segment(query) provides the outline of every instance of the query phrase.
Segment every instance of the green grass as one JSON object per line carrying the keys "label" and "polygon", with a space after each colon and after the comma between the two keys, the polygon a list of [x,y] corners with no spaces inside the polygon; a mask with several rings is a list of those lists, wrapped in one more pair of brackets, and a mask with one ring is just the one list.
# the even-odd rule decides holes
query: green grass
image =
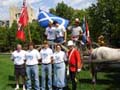
{"label": "green grass", "polygon": [[11,57],[8,55],[0,55],[0,90],[13,90],[13,88],[12,88],[14,84],[14,76],[13,78],[14,73],[13,69],[14,69],[12,61],[9,59]]}
{"label": "green grass", "polygon": [[[99,72],[98,74],[98,78],[96,86],[95,84],[94,86],[91,82],[91,76],[89,71],[88,70],[84,70],[80,72],[77,76],[78,80],[78,89],[76,90],[120,90],[120,74],[119,70],[120,72],[119,68],[120,69],[119,67],[116,71],[116,69],[112,69],[104,70],[103,72]],[[15,85],[14,72],[13,62],[10,59],[10,55],[0,55],[0,90],[14,90]],[[69,80],[68,83],[69,88],[71,88],[71,83]],[[69,90],[68,88],[67,90]]]}

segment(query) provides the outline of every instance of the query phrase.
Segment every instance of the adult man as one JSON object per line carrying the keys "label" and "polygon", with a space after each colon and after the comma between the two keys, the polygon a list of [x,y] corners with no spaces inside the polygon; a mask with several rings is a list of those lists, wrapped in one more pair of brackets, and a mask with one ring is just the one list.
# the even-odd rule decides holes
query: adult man
{"label": "adult man", "polygon": [[34,84],[33,84],[34,86],[34,90],[40,90],[39,84],[40,86],[39,81],[39,69],[38,65],[40,58],[39,52],[35,49],[34,48],[34,44],[32,43],[30,43],[28,47],[29,47],[29,49],[26,54],[26,67],[27,79],[27,83],[26,87],[27,85],[27,90],[31,90],[32,89],[32,85],[31,80],[33,79],[34,80]]}
{"label": "adult man", "polygon": [[15,90],[18,90],[19,88],[19,81],[20,75],[22,77],[23,89],[24,90],[25,90],[25,55],[26,53],[23,49],[22,51],[22,47],[19,43],[17,46],[17,50],[15,50],[12,54],[11,58],[14,62],[15,72],[16,83],[16,87]]}
{"label": "adult man", "polygon": [[61,25],[56,21],[54,21],[53,24],[54,24],[56,28],[55,31],[56,37],[55,42],[58,43],[62,44],[66,42],[67,34],[65,27]]}
{"label": "adult man", "polygon": [[75,47],[74,49],[74,44],[72,40],[71,40],[69,42],[68,40],[68,45],[69,49],[68,54],[69,61],[68,59],[69,63],[68,61],[69,67],[70,77],[72,81],[72,90],[76,90],[77,86],[76,77],[75,79],[77,70],[79,72],[81,70],[82,66],[81,57],[79,52]]}
{"label": "adult man", "polygon": [[46,29],[45,32],[46,37],[47,35],[47,40],[49,44],[53,51],[54,47],[54,41],[56,37],[55,36],[55,27],[53,27],[53,21],[51,21],[50,20],[49,25]]}
{"label": "adult man", "polygon": [[71,38],[76,44],[76,40],[77,41],[82,37],[82,33],[83,33],[82,29],[79,24],[80,24],[80,22],[79,18],[76,18],[75,21],[75,25],[73,26],[68,27],[68,30],[72,31],[71,32]]}
{"label": "adult man", "polygon": [[47,41],[44,41],[43,45],[43,49],[41,49],[40,54],[42,66],[41,69],[42,67],[42,80],[41,78],[42,82],[41,80],[42,84],[42,90],[45,90],[46,88],[46,74],[48,77],[48,90],[52,90],[52,63],[51,65],[52,61],[52,57],[53,53],[52,49],[50,49]]}

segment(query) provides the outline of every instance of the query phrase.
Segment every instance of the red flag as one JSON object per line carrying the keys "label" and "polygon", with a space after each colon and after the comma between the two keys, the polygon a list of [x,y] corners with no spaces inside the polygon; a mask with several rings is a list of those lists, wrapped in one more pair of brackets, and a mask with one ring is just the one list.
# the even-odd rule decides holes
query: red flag
{"label": "red flag", "polygon": [[18,29],[16,34],[16,38],[22,41],[25,41],[25,34],[21,25]]}
{"label": "red flag", "polygon": [[18,29],[16,34],[16,38],[22,40],[20,41],[25,41],[25,34],[23,30],[24,27],[27,26],[28,22],[28,14],[26,4],[26,0],[23,1],[23,6],[21,12],[18,22]]}
{"label": "red flag", "polygon": [[87,43],[90,44],[91,44],[90,34],[88,24],[86,20],[86,35]]}
{"label": "red flag", "polygon": [[27,27],[28,21],[28,16],[27,7],[25,6],[23,6],[21,12],[18,22],[20,24],[25,27],[26,25]]}

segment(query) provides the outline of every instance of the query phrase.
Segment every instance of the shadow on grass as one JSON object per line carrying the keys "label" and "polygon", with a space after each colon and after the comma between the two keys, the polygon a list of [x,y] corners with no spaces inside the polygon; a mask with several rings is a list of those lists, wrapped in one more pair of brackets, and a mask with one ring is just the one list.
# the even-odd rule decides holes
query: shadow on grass
{"label": "shadow on grass", "polygon": [[[67,86],[62,89],[64,90],[71,90],[70,87]],[[55,89],[57,88],[53,86],[52,88],[54,88],[51,90],[57,90],[59,89]],[[48,89],[47,88],[47,90],[48,90]]]}
{"label": "shadow on grass", "polygon": [[106,75],[106,77],[110,78],[112,81],[112,82],[106,90],[120,90],[120,72],[116,73],[114,73]]}
{"label": "shadow on grass", "polygon": [[[112,83],[112,80],[99,79],[97,79],[97,84],[102,85],[108,85]],[[79,79],[79,82],[83,84],[93,84],[91,79]]]}
{"label": "shadow on grass", "polygon": [[9,74],[8,79],[9,81],[8,86],[13,87],[11,88],[15,88],[15,77],[14,76],[10,76]]}
{"label": "shadow on grass", "polygon": [[[120,68],[119,68],[120,67],[119,65],[120,65],[120,64],[108,65],[107,67],[102,68],[101,72],[104,72],[107,73],[105,76],[105,77],[107,77],[111,82],[109,83],[109,87],[106,90],[120,90]],[[119,67],[118,66],[119,66]]]}
{"label": "shadow on grass", "polygon": [[[99,71],[101,72],[105,72],[106,73],[105,76],[106,77],[108,78],[104,79],[99,79],[98,77],[97,81],[97,84],[95,85],[107,85],[108,87],[103,90],[120,90],[120,69],[118,68],[114,69],[116,68],[106,68],[108,69],[103,69]],[[94,84],[90,81],[93,79],[89,78],[81,78],[80,80],[79,78],[79,83],[84,84],[82,85],[87,84],[93,85]],[[9,86],[13,88],[15,87],[15,80],[14,76],[9,76],[9,81],[10,81],[8,85]],[[70,86],[69,88],[68,86],[63,89],[65,90],[70,90]],[[40,80],[40,85],[41,83],[41,76],[39,76]],[[68,83],[69,85],[69,82]]]}
{"label": "shadow on grass", "polygon": [[[108,77],[105,79],[99,79],[98,77],[96,85],[107,85],[108,87],[103,90],[120,90],[120,68],[115,68],[111,67],[113,68],[107,67],[103,67],[103,69],[102,67],[100,71],[97,72],[105,73],[104,77]],[[91,79],[87,79],[81,78],[83,79],[79,79],[79,82],[85,84],[91,84],[92,86]]]}
{"label": "shadow on grass", "polygon": [[111,67],[107,65],[106,66],[102,66],[100,70],[98,70],[98,72],[102,72],[109,73],[113,72],[114,73],[119,73],[120,72],[120,68]]}
{"label": "shadow on grass", "polygon": [[[97,79],[97,83],[95,84],[94,85],[91,81],[91,79],[79,79],[79,83],[86,84],[90,84],[95,87],[97,86],[95,85],[105,85],[109,86],[105,89],[103,90],[120,90],[120,78],[116,78],[118,77],[117,75],[119,75],[120,77],[120,74],[113,74],[115,75],[108,75],[109,79]],[[114,76],[116,75],[116,77]],[[95,90],[97,90],[96,88]]]}
{"label": "shadow on grass", "polygon": [[10,74],[8,77],[9,81],[15,81],[15,77],[14,76],[10,76]]}

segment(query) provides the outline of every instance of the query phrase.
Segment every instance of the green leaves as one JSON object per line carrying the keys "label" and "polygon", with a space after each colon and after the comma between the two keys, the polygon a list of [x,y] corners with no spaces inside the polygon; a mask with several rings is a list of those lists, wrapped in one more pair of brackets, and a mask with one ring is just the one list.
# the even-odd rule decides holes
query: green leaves
{"label": "green leaves", "polygon": [[20,43],[24,46],[26,46],[30,41],[29,40],[28,29],[30,29],[32,41],[36,44],[41,44],[44,40],[45,39],[44,36],[44,32],[45,30],[39,26],[37,21],[34,21],[28,25],[28,26],[24,28],[25,35],[26,37],[26,41],[25,42],[19,41],[21,40],[16,39],[16,34],[18,26],[17,28],[17,23],[15,20],[10,28],[6,27],[0,27],[0,51],[3,51],[1,52],[5,51],[14,50],[16,48],[16,44]]}
{"label": "green leaves", "polygon": [[63,2],[60,3],[58,3],[56,7],[57,8],[52,9],[54,8],[50,9],[50,12],[58,16],[68,19],[70,22],[70,24],[73,24],[75,19],[75,18],[79,18],[81,21],[86,13],[86,11],[84,10],[76,10],[71,7],[67,5]]}
{"label": "green leaves", "polygon": [[102,34],[106,37],[106,39],[109,43],[110,44],[114,45],[114,46],[120,47],[120,46],[118,46],[118,42],[120,39],[119,35],[118,34],[120,31],[119,27],[120,25],[120,0],[115,0],[117,1],[111,0],[98,0],[98,3],[96,5],[92,5],[89,9],[88,7],[88,13],[90,18],[89,21],[91,35],[94,40],[97,40],[97,37]]}

